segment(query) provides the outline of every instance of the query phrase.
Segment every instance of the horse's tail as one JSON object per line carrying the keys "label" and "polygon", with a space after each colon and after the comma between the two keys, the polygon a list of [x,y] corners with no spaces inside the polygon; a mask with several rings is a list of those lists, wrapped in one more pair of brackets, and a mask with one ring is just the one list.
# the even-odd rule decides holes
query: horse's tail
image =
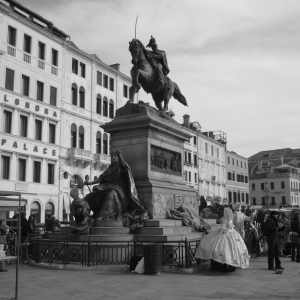
{"label": "horse's tail", "polygon": [[173,82],[174,86],[174,90],[173,97],[185,106],[188,106],[186,99],[184,96],[185,95],[182,95],[180,90],[178,86],[175,82]]}

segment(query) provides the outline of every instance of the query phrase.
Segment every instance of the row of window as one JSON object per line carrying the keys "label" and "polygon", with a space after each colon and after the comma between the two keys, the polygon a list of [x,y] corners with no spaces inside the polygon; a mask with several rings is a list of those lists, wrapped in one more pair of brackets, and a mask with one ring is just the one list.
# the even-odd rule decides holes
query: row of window
{"label": "row of window", "polygon": [[228,172],[227,179],[227,180],[240,182],[244,183],[248,183],[248,176],[243,175],[239,174],[236,175],[236,176],[235,178],[235,173],[234,172],[230,173],[232,172]]}
{"label": "row of window", "polygon": [[[103,87],[112,91],[114,91],[114,79],[106,75],[99,71],[97,71],[97,85],[103,86]],[[73,73],[75,73],[74,71]]]}
{"label": "row of window", "polygon": [[[17,29],[11,26],[8,26],[8,44],[14,47],[17,47],[16,43],[17,41]],[[24,34],[23,39],[23,51],[28,54],[31,54],[32,50],[32,37],[27,34]],[[38,41],[38,59],[44,61],[45,61],[46,45],[40,41]],[[58,52],[57,50],[52,48],[51,51],[51,64],[54,66],[58,66]],[[11,52],[8,54],[15,54],[15,52]]]}
{"label": "row of window", "polygon": [[246,204],[249,204],[249,194],[247,193],[241,193],[228,191],[228,199],[229,203],[244,202],[246,202]]}
{"label": "row of window", "polygon": [[[6,70],[5,88],[11,91],[14,91],[15,71],[8,68]],[[22,95],[29,97],[32,95],[31,90],[30,77],[26,76],[27,75],[22,75],[22,84],[21,91]],[[40,81],[36,81],[36,99],[40,101],[44,101],[44,83]],[[50,105],[56,106],[57,104],[57,88],[50,86],[49,96],[50,98],[50,102],[49,100]]]}
{"label": "row of window", "polygon": [[[282,196],[281,199],[282,202],[280,204],[284,205],[287,204],[286,201],[286,197],[284,196]],[[263,197],[262,196],[261,201],[259,204],[264,205],[266,205],[266,199],[267,198]],[[275,197],[271,197],[271,203],[268,204],[272,205],[276,205]],[[257,200],[254,196],[252,199],[253,205],[258,205]]]}
{"label": "row of window", "polygon": [[[275,184],[274,182],[270,182],[270,189],[273,190],[275,189]],[[265,183],[260,183],[260,188],[263,192],[265,189]],[[281,181],[280,184],[281,189],[285,189],[285,182],[283,181]],[[255,191],[256,189],[256,184],[254,183],[252,183],[251,186],[252,191]]]}
{"label": "row of window", "polygon": [[[35,201],[31,204],[30,209],[30,214],[33,218],[35,223],[40,223],[41,221],[41,208],[40,204],[36,201]],[[55,208],[52,202],[48,202],[45,206],[45,220],[46,220],[48,215],[54,215],[55,213]]]}
{"label": "row of window", "polygon": [[[239,160],[236,160],[236,166],[239,167],[240,165],[240,168],[243,168],[243,160],[242,162],[241,160],[239,165]],[[229,165],[231,160],[232,161],[232,165],[235,165],[235,159],[233,158],[228,157],[228,163]],[[244,168],[247,169],[247,164],[248,163],[244,162]]]}
{"label": "row of window", "polygon": [[[77,127],[74,123],[71,126],[71,147],[76,149],[78,144],[78,148],[83,149],[84,149],[84,143],[85,139],[84,128],[80,125],[77,131]],[[100,131],[99,130],[96,134],[96,153],[100,153],[107,154],[109,153],[109,141],[108,136],[105,132],[103,135],[103,144],[102,141],[102,136]]]}
{"label": "row of window", "polygon": [[[192,153],[188,151],[185,151],[184,154],[184,162],[187,163],[192,164]],[[198,166],[198,158],[196,154],[193,154],[193,162],[194,166]]]}
{"label": "row of window", "polygon": [[[111,98],[109,101],[106,97],[104,97],[102,102],[102,98],[100,94],[97,94],[96,99],[96,113],[102,115],[102,113],[105,117],[114,118],[114,102]],[[74,82],[72,85],[72,105],[78,106],[77,105],[78,93],[78,89],[76,84]],[[83,87],[79,87],[79,107],[84,108],[85,108],[85,91]]]}
{"label": "row of window", "polygon": [[[22,181],[29,181],[27,180],[30,179],[25,177],[29,175],[26,171],[27,169],[27,159],[22,158],[18,158],[18,167],[17,174],[18,176],[17,180]],[[10,178],[11,164],[11,158],[10,156],[2,155],[1,158],[2,174],[2,179],[6,179],[9,180]],[[32,181],[36,183],[40,183],[41,182],[42,162],[40,161],[35,161],[37,160],[33,161],[33,176]],[[53,163],[48,163],[47,166],[47,179],[46,179],[48,184],[54,184],[54,176],[55,164]]]}
{"label": "row of window", "polygon": [[[191,172],[185,171],[184,174],[184,181],[192,183],[192,174]],[[194,173],[194,179],[195,185],[198,181],[197,180],[197,173]]]}
{"label": "row of window", "polygon": [[[12,134],[13,115],[12,111],[6,110],[4,110],[4,132]],[[19,125],[19,133],[21,137],[28,137],[28,116],[23,114],[20,114]],[[35,118],[34,134],[34,138],[37,140],[42,141],[43,124],[43,120],[41,119]],[[55,139],[56,125],[52,123],[48,123],[48,142],[52,144],[55,144]]]}
{"label": "row of window", "polygon": [[[215,154],[218,159],[219,157],[219,147],[218,149],[217,147],[215,152],[215,147],[212,145],[211,144],[210,150],[210,154],[211,156],[215,156]],[[209,154],[209,147],[208,143],[205,143],[205,153],[208,154]],[[194,143],[195,145],[195,140]]]}

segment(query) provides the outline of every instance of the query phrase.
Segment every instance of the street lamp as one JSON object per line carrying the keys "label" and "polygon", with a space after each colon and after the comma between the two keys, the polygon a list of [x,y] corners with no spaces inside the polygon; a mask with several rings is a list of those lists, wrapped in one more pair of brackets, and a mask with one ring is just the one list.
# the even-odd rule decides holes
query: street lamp
{"label": "street lamp", "polygon": [[270,192],[269,189],[268,182],[265,182],[265,187],[264,191],[266,194],[266,207],[268,210],[268,200]]}

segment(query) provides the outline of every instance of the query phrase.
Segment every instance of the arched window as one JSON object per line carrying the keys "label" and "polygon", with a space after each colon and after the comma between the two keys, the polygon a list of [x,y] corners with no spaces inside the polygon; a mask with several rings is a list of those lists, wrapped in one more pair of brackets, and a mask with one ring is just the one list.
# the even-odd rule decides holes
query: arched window
{"label": "arched window", "polygon": [[103,102],[103,115],[107,117],[108,115],[108,101],[106,97],[104,97]]}
{"label": "arched window", "polygon": [[70,186],[71,188],[75,186],[74,185],[78,188],[83,188],[83,182],[82,178],[78,175],[73,175],[70,181]]}
{"label": "arched window", "polygon": [[36,201],[34,201],[31,205],[30,210],[30,214],[33,215],[34,221],[36,223],[40,223],[41,221],[41,209],[40,204]]}
{"label": "arched window", "polygon": [[103,138],[103,152],[104,154],[108,154],[108,137],[106,133],[104,133]]}
{"label": "arched window", "polygon": [[77,86],[74,82],[72,85],[72,104],[77,106]]}
{"label": "arched window", "polygon": [[99,94],[97,94],[96,105],[96,112],[97,114],[101,114],[102,113],[101,110],[102,106],[102,102],[101,95]]}
{"label": "arched window", "polygon": [[81,108],[85,108],[85,91],[83,87],[80,87],[79,91],[79,95],[80,101],[79,105]]}
{"label": "arched window", "polygon": [[101,153],[101,132],[98,131],[96,137],[96,153]]}
{"label": "arched window", "polygon": [[77,146],[77,128],[75,124],[72,124],[71,127],[71,146],[72,148],[76,148]]}
{"label": "arched window", "polygon": [[113,100],[110,100],[109,103],[109,118],[113,119],[114,117],[114,104]]}
{"label": "arched window", "polygon": [[47,215],[54,215],[55,213],[54,205],[50,202],[48,202],[45,207],[45,220],[47,217]]}
{"label": "arched window", "polygon": [[84,129],[81,125],[79,128],[79,147],[80,149],[84,149]]}

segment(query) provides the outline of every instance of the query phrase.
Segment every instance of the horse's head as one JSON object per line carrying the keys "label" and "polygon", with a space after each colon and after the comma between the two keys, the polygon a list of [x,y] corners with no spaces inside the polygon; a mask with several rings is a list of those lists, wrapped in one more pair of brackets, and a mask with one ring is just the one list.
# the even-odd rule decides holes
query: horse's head
{"label": "horse's head", "polygon": [[132,57],[132,61],[131,61],[133,65],[137,65],[140,60],[140,59],[144,57],[143,51],[144,47],[142,43],[137,39],[133,39],[130,43],[129,41],[129,50],[131,53]]}

